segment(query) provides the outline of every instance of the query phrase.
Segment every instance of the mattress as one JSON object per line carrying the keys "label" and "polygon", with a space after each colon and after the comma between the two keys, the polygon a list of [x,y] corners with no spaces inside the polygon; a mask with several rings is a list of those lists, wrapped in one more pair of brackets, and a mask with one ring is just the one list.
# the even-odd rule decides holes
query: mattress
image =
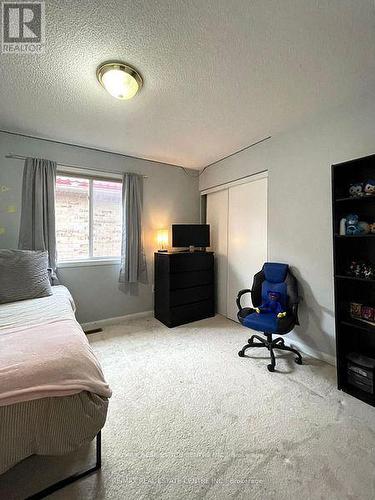
{"label": "mattress", "polygon": [[37,299],[25,300],[4,304],[0,304],[0,333],[10,330],[14,330],[22,328],[26,325],[29,327],[66,320],[75,319],[75,303],[68,289],[65,286],[59,285],[52,287],[53,295]]}

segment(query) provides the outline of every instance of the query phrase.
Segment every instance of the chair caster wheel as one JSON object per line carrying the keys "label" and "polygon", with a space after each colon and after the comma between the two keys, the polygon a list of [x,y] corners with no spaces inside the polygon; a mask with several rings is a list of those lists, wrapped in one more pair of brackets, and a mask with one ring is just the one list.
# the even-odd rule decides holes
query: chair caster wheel
{"label": "chair caster wheel", "polygon": [[238,356],[240,357],[244,357],[245,354],[242,350],[238,352]]}
{"label": "chair caster wheel", "polygon": [[295,358],[295,362],[300,365],[302,365],[302,360],[298,358]]}
{"label": "chair caster wheel", "polygon": [[269,364],[268,363],[267,368],[270,372],[274,372],[275,368],[272,364]]}

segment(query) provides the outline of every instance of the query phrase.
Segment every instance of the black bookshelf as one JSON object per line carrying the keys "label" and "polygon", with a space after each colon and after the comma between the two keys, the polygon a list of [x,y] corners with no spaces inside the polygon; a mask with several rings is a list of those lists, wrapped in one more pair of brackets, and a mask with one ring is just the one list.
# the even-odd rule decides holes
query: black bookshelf
{"label": "black bookshelf", "polygon": [[375,234],[366,234],[350,236],[340,235],[340,220],[350,214],[357,214],[361,221],[375,223],[375,196],[371,195],[355,198],[349,196],[349,188],[350,184],[375,178],[375,154],[367,157],[357,159],[332,166],[333,231],[334,282],[335,306],[337,373],[338,388],[355,397],[375,407],[375,396],[349,384],[347,376],[347,357],[349,353],[355,352],[375,359],[375,326],[353,317],[350,312],[350,304],[355,303],[375,307],[375,277],[368,279],[363,277],[350,275],[349,269],[351,261],[363,261],[375,264]]}

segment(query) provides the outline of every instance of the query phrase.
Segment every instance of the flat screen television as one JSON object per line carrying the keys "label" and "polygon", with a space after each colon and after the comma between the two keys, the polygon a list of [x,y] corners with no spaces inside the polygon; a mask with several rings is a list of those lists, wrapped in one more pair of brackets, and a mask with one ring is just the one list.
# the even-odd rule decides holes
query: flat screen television
{"label": "flat screen television", "polygon": [[210,246],[210,228],[209,224],[172,224],[172,247],[188,247],[192,246],[197,247],[201,247],[205,248]]}

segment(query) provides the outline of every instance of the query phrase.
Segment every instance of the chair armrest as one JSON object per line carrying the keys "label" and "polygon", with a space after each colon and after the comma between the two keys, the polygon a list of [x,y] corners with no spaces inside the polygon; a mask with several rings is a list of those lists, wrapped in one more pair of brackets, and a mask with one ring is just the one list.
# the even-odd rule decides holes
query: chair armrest
{"label": "chair armrest", "polygon": [[298,301],[293,304],[291,310],[292,313],[295,318],[295,321],[296,325],[299,325],[298,312],[299,298]]}
{"label": "chair armrest", "polygon": [[251,293],[252,290],[250,289],[244,289],[240,291],[239,290],[236,300],[236,302],[239,312],[242,308],[241,303],[241,299],[242,295],[246,294],[247,293]]}

